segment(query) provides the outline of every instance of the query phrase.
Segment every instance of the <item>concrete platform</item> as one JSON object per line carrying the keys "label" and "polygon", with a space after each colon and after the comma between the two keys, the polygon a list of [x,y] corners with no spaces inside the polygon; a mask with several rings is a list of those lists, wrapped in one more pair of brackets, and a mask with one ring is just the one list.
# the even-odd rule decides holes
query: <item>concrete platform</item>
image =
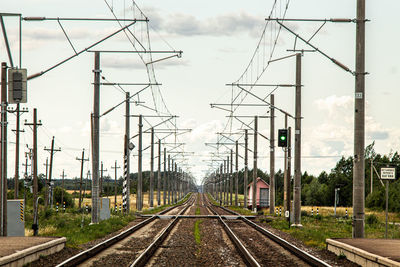
{"label": "concrete platform", "polygon": [[22,266],[28,263],[39,259],[40,255],[46,256],[57,252],[63,249],[65,245],[66,241],[65,237],[60,238],[52,237],[0,237],[0,266],[8,266],[12,267],[17,266]]}
{"label": "concrete platform", "polygon": [[337,255],[345,255],[347,259],[360,265],[370,267],[381,266],[400,267],[400,239],[327,239],[327,249]]}

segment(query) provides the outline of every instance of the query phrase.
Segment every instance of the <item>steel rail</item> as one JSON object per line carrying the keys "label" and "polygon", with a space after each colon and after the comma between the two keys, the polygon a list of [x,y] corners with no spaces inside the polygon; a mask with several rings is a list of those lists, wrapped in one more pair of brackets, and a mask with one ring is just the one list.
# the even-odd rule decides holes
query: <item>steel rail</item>
{"label": "steel rail", "polygon": [[[236,235],[234,233],[231,229],[224,221],[222,218],[222,216],[217,213],[211,206],[207,207],[216,215],[218,215],[218,219],[228,236],[235,246],[242,258],[245,262],[247,267],[248,266],[257,267],[261,266],[248,250],[246,248]],[[207,198],[207,202],[209,202]]]}
{"label": "steel rail", "polygon": [[239,216],[246,224],[252,227],[259,232],[287,250],[301,259],[312,266],[321,267],[329,267],[332,266],[307,252],[299,248],[278,236],[269,231],[253,222],[249,220],[240,214],[234,211],[228,209],[222,206],[217,206],[213,204],[212,205],[220,208],[226,211]]}
{"label": "steel rail", "polygon": [[63,267],[76,266],[93,257],[104,250],[118,242],[124,239],[135,232],[156,219],[157,219],[157,215],[161,215],[166,213],[178,207],[184,206],[190,201],[192,197],[191,197],[182,204],[170,207],[156,214],[151,217],[128,229],[115,236],[108,239],[94,246],[71,257],[55,266],[58,267]]}
{"label": "steel rail", "polygon": [[[173,221],[165,228],[163,230],[159,236],[148,246],[144,252],[140,254],[130,266],[131,267],[141,266],[145,266],[154,254],[158,248],[160,246],[170,233],[178,221],[180,217],[175,217]],[[195,201],[193,200],[191,204],[186,206],[185,208],[180,211],[178,215],[180,215],[184,213]]]}

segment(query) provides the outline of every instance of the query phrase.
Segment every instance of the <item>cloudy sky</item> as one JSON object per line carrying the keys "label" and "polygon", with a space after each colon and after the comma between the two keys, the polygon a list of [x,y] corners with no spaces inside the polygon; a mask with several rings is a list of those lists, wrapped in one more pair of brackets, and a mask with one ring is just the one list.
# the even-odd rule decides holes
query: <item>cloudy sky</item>
{"label": "cloudy sky", "polygon": [[[188,157],[188,167],[199,182],[208,170],[209,153],[216,150],[203,144],[217,141],[216,131],[238,131],[242,125],[236,121],[231,124],[227,117],[228,112],[210,107],[210,103],[229,103],[239,90],[225,85],[236,81],[252,83],[256,80],[263,84],[293,84],[295,80],[295,61],[294,57],[268,64],[269,60],[291,55],[296,39],[284,29],[280,31],[275,23],[266,24],[265,18],[269,16],[293,18],[356,18],[356,1],[340,0],[276,1],[275,9],[270,14],[274,1],[256,0],[250,1],[226,0],[214,1],[140,0],[136,2],[140,10],[127,0],[64,1],[54,0],[15,0],[2,3],[1,12],[21,13],[23,17],[55,17],[122,18],[141,18],[141,10],[149,19],[149,33],[152,50],[183,50],[182,58],[173,58],[153,64],[157,81],[162,84],[159,89],[147,90],[134,100],[144,102],[143,106],[132,105],[131,114],[153,114],[154,105],[166,112],[163,101],[171,113],[179,116],[176,121],[179,128],[193,128],[192,132],[178,137],[177,141],[186,143],[184,150],[195,154]],[[31,112],[35,107],[43,124],[39,129],[39,172],[45,173],[44,163],[49,153],[43,150],[44,146],[50,147],[51,137],[55,135],[56,145],[63,150],[55,155],[54,176],[58,178],[64,168],[68,178],[78,176],[80,164],[76,159],[84,147],[88,156],[90,148],[89,119],[93,104],[93,53],[85,53],[28,83],[28,107]],[[303,108],[302,170],[318,175],[322,170],[329,171],[340,157],[353,155],[353,113],[354,77],[336,66],[318,53],[305,53],[302,58]],[[400,121],[396,119],[400,80],[398,57],[395,52],[399,41],[396,13],[400,8],[400,2],[396,0],[367,1],[367,32],[366,69],[369,73],[366,79],[366,145],[375,140],[378,153],[388,153],[399,150]],[[57,21],[23,22],[22,24],[22,65],[31,74],[45,70],[81,50],[119,29],[117,22],[84,22],[60,21],[61,25],[70,39],[72,48]],[[310,42],[354,71],[355,23],[327,23]],[[148,55],[143,55],[143,60],[136,54],[101,54],[102,74],[107,82],[148,83],[148,75],[144,62],[150,62]],[[123,108],[119,108],[101,119],[101,158],[107,173],[112,174],[111,167],[116,159],[121,165],[124,124]],[[133,50],[131,45],[148,44],[146,24],[137,21],[129,34],[119,34],[93,49]],[[123,90],[135,93],[143,87],[126,86],[121,89],[104,85],[101,89],[101,112],[105,111],[123,100]],[[274,90],[276,106],[294,114],[294,88],[284,88]],[[15,65],[19,65],[18,22],[14,17],[5,19]],[[292,22],[285,24],[306,39],[310,38],[322,23]],[[269,170],[268,145],[266,141],[259,137],[260,169]],[[264,115],[267,111],[266,107],[250,108],[237,108],[236,115]],[[25,126],[25,131],[22,135],[23,152],[32,145],[32,130]],[[252,91],[264,99],[275,88],[259,86]],[[269,121],[261,118],[259,125],[262,133],[269,135]],[[282,151],[277,149],[276,169],[283,168]],[[14,155],[14,134],[9,131],[9,154]],[[282,113],[276,112],[276,128],[282,128],[284,121]],[[3,39],[0,43],[1,61],[8,61]],[[136,152],[132,154],[131,169],[134,173],[137,169]],[[14,174],[14,157],[9,157],[9,176]],[[137,132],[137,118],[131,118],[132,136]],[[145,150],[144,169],[149,169],[149,150]],[[260,103],[248,94],[242,103]],[[32,112],[22,115],[22,121],[32,122]],[[15,128],[15,115],[9,115],[10,128]],[[158,121],[150,118],[145,123],[145,129]],[[298,40],[295,48],[310,49]],[[159,59],[168,55],[154,54],[152,59]],[[150,143],[147,134],[144,143]],[[21,152],[21,162],[26,160]],[[240,169],[244,165],[240,159]],[[294,128],[293,121],[288,122]]]}

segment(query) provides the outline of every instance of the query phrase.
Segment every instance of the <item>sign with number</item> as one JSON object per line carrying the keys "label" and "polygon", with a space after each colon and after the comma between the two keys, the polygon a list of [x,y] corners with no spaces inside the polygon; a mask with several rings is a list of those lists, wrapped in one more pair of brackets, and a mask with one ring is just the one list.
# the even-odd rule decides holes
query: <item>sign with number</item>
{"label": "sign with number", "polygon": [[289,216],[289,211],[287,211],[289,210],[285,211],[285,217],[288,218]]}
{"label": "sign with number", "polygon": [[384,180],[393,180],[397,177],[395,177],[396,169],[394,168],[381,168],[381,179]]}

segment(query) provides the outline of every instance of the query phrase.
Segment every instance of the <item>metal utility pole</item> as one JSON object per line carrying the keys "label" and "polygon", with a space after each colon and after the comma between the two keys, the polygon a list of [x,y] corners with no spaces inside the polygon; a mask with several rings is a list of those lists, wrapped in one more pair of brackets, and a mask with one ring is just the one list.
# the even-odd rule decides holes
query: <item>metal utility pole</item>
{"label": "metal utility pole", "polygon": [[168,170],[167,174],[168,186],[168,190],[167,188],[168,194],[168,205],[170,205],[171,201],[170,202],[171,196],[171,172],[170,174],[171,167],[170,169],[171,165],[171,162],[170,155],[168,155]]}
{"label": "metal utility pole", "polygon": [[[284,212],[289,211],[290,214],[290,196],[288,196],[288,183],[290,188],[290,177],[288,181],[288,174],[287,170],[288,164],[288,155],[289,141],[290,135],[288,131],[288,145],[285,149],[284,147],[284,198],[283,202],[284,206]],[[289,116],[285,115],[285,129],[289,128],[288,127],[288,117]],[[289,202],[288,200],[289,197]]]}
{"label": "metal utility pole", "polygon": [[256,192],[257,174],[257,145],[258,125],[258,118],[259,117],[255,116],[254,121],[254,145],[253,168],[253,180],[252,199],[252,208],[255,213],[257,208],[256,196]]}
{"label": "metal utility pole", "polygon": [[142,196],[142,130],[143,126],[142,119],[142,115],[139,115],[139,133],[138,142],[139,142],[138,149],[138,175],[137,194],[137,201],[136,199],[137,205],[137,210],[140,211],[141,211],[143,206],[142,199],[143,199]]}
{"label": "metal utility pole", "polygon": [[230,174],[229,172],[230,180],[230,185],[229,183],[230,189],[230,204],[232,207],[233,201],[233,150],[231,150],[230,153]]}
{"label": "metal utility pole", "polygon": [[158,143],[158,165],[157,182],[157,205],[160,206],[161,206],[161,197],[160,193],[161,185],[161,141],[159,138]]}
{"label": "metal utility pole", "polygon": [[177,168],[177,164],[178,163],[174,162],[174,204],[178,203],[177,202],[177,197],[178,177]]}
{"label": "metal utility pole", "polygon": [[220,206],[223,202],[222,203],[223,199],[223,165],[221,162],[220,166],[219,179],[219,200]]}
{"label": "metal utility pole", "polygon": [[124,153],[124,191],[125,191],[123,195],[124,200],[125,210],[128,214],[130,211],[130,156],[129,158],[130,151],[129,147],[130,125],[130,93],[126,91],[125,110],[125,132]]}
{"label": "metal utility pole", "polygon": [[150,186],[149,195],[149,205],[151,209],[153,207],[154,197],[154,129],[152,126],[151,131],[151,135],[150,154],[150,181],[149,188]]}
{"label": "metal utility pole", "polygon": [[356,62],[355,85],[355,103],[354,126],[354,146],[353,181],[353,238],[364,238],[364,231],[365,189],[364,178],[365,173],[364,160],[365,136],[365,54],[365,9],[366,7],[365,0],[357,0],[356,41]]}
{"label": "metal utility pole", "polygon": [[64,170],[63,168],[62,177],[62,184],[61,199],[61,205],[63,205],[64,201],[64,181],[65,175]]}
{"label": "metal utility pole", "polygon": [[301,166],[301,55],[299,52],[296,56],[296,86],[295,109],[295,146],[294,179],[294,226],[298,226],[301,227]]}
{"label": "metal utility pole", "polygon": [[7,65],[4,61],[1,66],[1,146],[0,144],[1,150],[1,156],[0,154],[1,162],[1,167],[0,165],[1,173],[1,187],[2,185],[1,192],[1,227],[0,236],[7,236]]}
{"label": "metal utility pole", "polygon": [[292,210],[291,203],[291,162],[292,158],[291,154],[291,145],[292,141],[291,132],[291,127],[288,127],[288,143],[287,162],[287,174],[286,189],[287,197],[286,201],[287,209],[289,212],[290,213],[291,208]]}
{"label": "metal utility pole", "polygon": [[[228,163],[229,161],[229,158],[228,161],[224,160],[223,174],[224,180],[223,178],[223,183],[224,199],[224,205],[227,205],[227,186],[226,188],[227,182],[227,161]],[[230,157],[226,157],[228,158]]]}
{"label": "metal utility pole", "polygon": [[272,107],[276,104],[274,104],[274,94],[271,94],[270,99],[271,106],[270,107],[270,160],[270,214],[274,214],[275,208],[275,143],[274,145],[275,139],[275,123],[274,125],[275,120],[274,113],[275,109]]}
{"label": "metal utility pole", "polygon": [[100,53],[95,51],[94,76],[94,98],[93,113],[91,117],[92,121],[92,189],[91,193],[92,199],[92,210],[91,212],[92,218],[91,222],[97,224],[99,221],[100,210],[99,199],[99,153],[100,152],[99,147],[100,142],[99,137],[99,126],[100,98],[100,72],[101,74],[100,65]]}
{"label": "metal utility pole", "polygon": [[48,195],[51,206],[52,209],[53,207],[53,194],[52,181],[52,177],[53,159],[54,153],[61,151],[61,148],[55,149],[54,148],[54,135],[52,138],[51,147],[50,149],[44,148],[45,151],[49,151],[50,153],[50,163],[48,177],[48,186],[47,186],[49,189]]}
{"label": "metal utility pole", "polygon": [[235,163],[235,168],[236,172],[235,177],[235,206],[238,206],[238,155],[239,157],[238,150],[238,141],[236,141],[236,145],[235,160],[236,158]]}
{"label": "metal utility pole", "polygon": [[115,176],[114,191],[114,205],[116,208],[117,204],[117,169],[121,167],[117,166],[117,161],[115,161],[115,165],[110,168],[115,170]]}
{"label": "metal utility pole", "polygon": [[[38,162],[37,149],[37,127],[43,124],[39,121],[37,121],[37,110],[38,109],[34,108],[33,113],[33,123],[25,123],[25,125],[30,126],[32,126],[33,134],[33,160],[31,164],[33,169],[33,211],[37,210],[36,204],[37,204],[38,183],[37,178],[37,166]],[[34,232],[37,232],[37,225],[34,221],[34,223],[32,226]]]}
{"label": "metal utility pole", "polygon": [[83,149],[81,158],[76,157],[76,161],[77,160],[81,161],[81,165],[80,178],[80,183],[79,196],[79,200],[78,204],[80,210],[81,207],[82,201],[82,191],[83,177],[83,173],[84,161],[89,161],[89,158],[85,159],[84,156],[85,149]]}
{"label": "metal utility pole", "polygon": [[164,152],[163,156],[164,158],[164,162],[163,181],[163,205],[165,205],[167,204],[166,200],[167,192],[167,177],[166,168],[167,164],[166,157],[166,147],[164,147]]}
{"label": "metal utility pole", "polygon": [[247,189],[248,185],[248,131],[249,130],[245,129],[245,148],[244,167],[244,207],[247,208],[248,206],[248,193]]}

